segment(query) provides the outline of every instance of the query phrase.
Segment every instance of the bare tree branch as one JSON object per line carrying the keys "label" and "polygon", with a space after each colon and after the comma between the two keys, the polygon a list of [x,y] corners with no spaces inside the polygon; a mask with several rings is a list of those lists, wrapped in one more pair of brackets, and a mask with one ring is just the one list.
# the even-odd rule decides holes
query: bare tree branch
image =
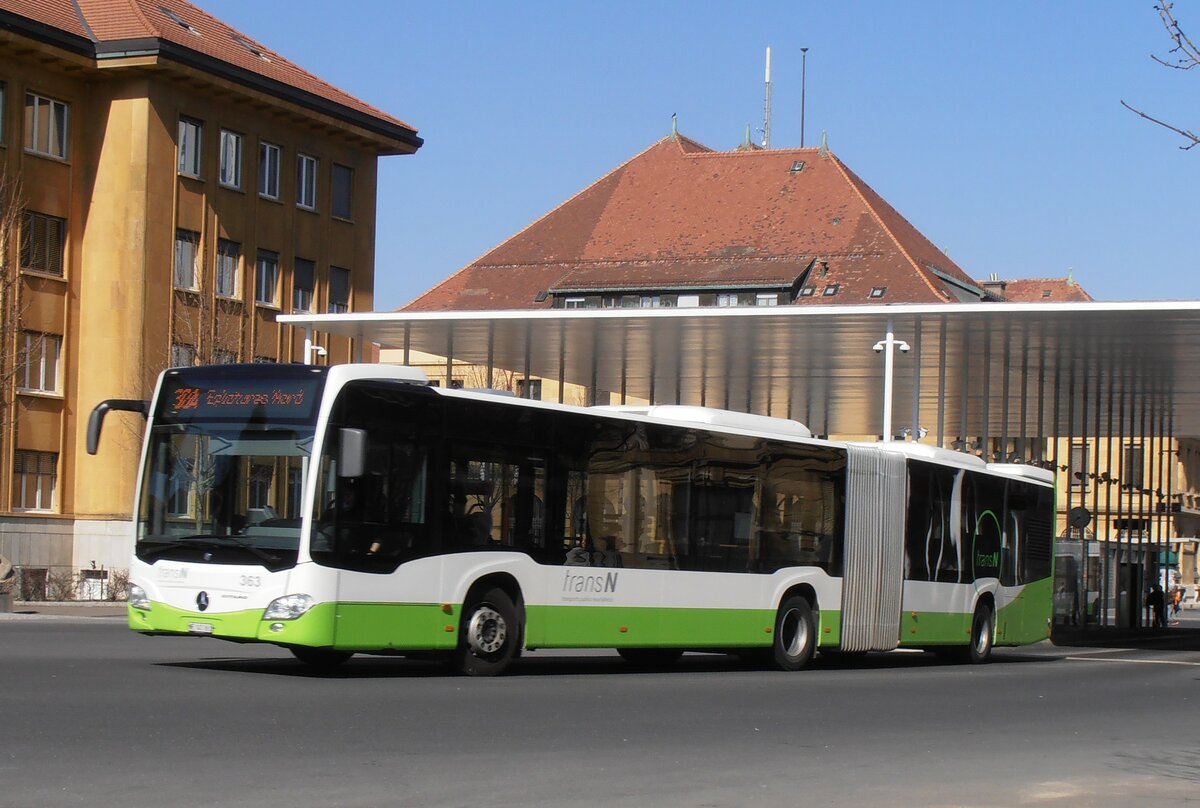
{"label": "bare tree branch", "polygon": [[1193,132],[1181,129],[1151,116],[1122,100],[1121,104],[1131,111],[1143,118],[1179,134],[1191,142],[1186,145],[1178,147],[1183,150],[1189,150],[1200,143],[1200,136]]}
{"label": "bare tree branch", "polygon": [[1167,52],[1178,56],[1173,63],[1155,55],[1150,56],[1153,60],[1169,68],[1183,70],[1189,70],[1200,64],[1200,50],[1182,30],[1172,13],[1173,4],[1168,1],[1154,7],[1158,12],[1168,34],[1176,44]]}
{"label": "bare tree branch", "polygon": [[[1174,62],[1152,54],[1151,59],[1165,67],[1186,71],[1200,65],[1200,51],[1192,40],[1184,32],[1173,14],[1173,3],[1163,0],[1159,4],[1154,6],[1168,35],[1175,44],[1167,53],[1174,55]],[[1148,114],[1122,100],[1121,105],[1143,118],[1182,136],[1188,143],[1178,148],[1184,150],[1190,150],[1200,143],[1200,136],[1190,130],[1180,128]]]}

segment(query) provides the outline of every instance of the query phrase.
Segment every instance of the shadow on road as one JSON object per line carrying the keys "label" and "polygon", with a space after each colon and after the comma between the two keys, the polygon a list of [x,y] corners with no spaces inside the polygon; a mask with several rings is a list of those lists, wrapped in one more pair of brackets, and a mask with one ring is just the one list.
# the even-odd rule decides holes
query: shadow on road
{"label": "shadow on road", "polygon": [[1096,648],[1128,648],[1183,651],[1200,651],[1200,629],[1175,627],[1166,629],[1121,630],[1117,629],[1099,629],[1070,632],[1056,632],[1052,639],[1054,646],[1073,648],[1083,647]]}
{"label": "shadow on road", "polygon": [[[911,652],[874,653],[850,657],[818,655],[806,672],[794,674],[770,670],[765,666],[724,654],[689,653],[668,667],[649,669],[633,665],[613,654],[564,655],[561,651],[543,655],[531,651],[513,663],[505,676],[658,675],[666,673],[773,673],[781,676],[823,671],[872,671],[892,669],[920,669],[938,667],[948,670],[968,670],[976,666],[946,661],[931,653]],[[342,666],[329,670],[316,668],[289,657],[275,659],[215,657],[183,662],[158,662],[159,667],[222,671],[264,675],[327,679],[439,678],[452,675],[445,665],[438,662],[393,656],[358,655]],[[1060,655],[1026,654],[1005,650],[993,655],[989,666],[1059,661]]]}

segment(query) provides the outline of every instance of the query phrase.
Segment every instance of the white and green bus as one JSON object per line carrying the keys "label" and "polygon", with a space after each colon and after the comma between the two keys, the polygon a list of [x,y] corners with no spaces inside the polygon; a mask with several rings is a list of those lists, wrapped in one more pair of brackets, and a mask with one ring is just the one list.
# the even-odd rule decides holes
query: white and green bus
{"label": "white and green bus", "polygon": [[1053,493],[1050,473],[1029,466],[986,464],[976,457],[908,442],[865,444],[819,440],[794,421],[686,406],[575,407],[429,385],[420,371],[385,365],[229,365],[168,370],[160,377],[153,402],[109,401],[97,406],[88,431],[93,452],[106,410],[141,410],[148,418],[135,510],[128,611],[130,628],[149,635],[188,635],[279,645],[307,663],[330,667],[357,653],[443,658],[466,675],[500,674],[522,651],[555,648],[612,648],[635,664],[665,665],[689,650],[730,652],[787,670],[803,669],[817,651],[847,654],[910,647],[984,662],[995,645],[1015,645],[1047,639],[1052,619]]}

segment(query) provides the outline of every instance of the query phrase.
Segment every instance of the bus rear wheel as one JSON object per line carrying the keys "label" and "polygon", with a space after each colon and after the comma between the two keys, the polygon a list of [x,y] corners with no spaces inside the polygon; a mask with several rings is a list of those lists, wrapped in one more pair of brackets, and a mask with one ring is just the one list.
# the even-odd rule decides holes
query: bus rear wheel
{"label": "bus rear wheel", "polygon": [[797,595],[786,597],[779,608],[775,623],[772,659],[775,667],[787,671],[803,670],[811,661],[816,649],[817,633],[812,607],[806,599]]}
{"label": "bus rear wheel", "polygon": [[980,664],[989,661],[993,645],[994,619],[992,611],[989,606],[981,604],[976,609],[972,619],[971,642],[964,655],[965,661],[974,664]]}
{"label": "bus rear wheel", "polygon": [[297,646],[289,649],[296,659],[312,667],[322,670],[331,670],[346,662],[353,656],[353,652]]}
{"label": "bus rear wheel", "polygon": [[493,676],[502,673],[516,656],[521,632],[520,620],[515,606],[509,595],[503,589],[495,588],[486,591],[470,602],[464,612],[460,629],[460,640],[455,654],[454,665],[459,672],[469,676]]}

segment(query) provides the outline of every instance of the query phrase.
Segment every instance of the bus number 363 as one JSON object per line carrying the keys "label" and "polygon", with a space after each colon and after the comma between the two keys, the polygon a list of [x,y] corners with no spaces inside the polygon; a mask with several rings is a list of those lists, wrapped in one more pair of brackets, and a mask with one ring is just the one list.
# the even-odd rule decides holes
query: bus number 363
{"label": "bus number 363", "polygon": [[243,587],[261,587],[261,577],[252,575],[243,575],[239,577],[239,584]]}

